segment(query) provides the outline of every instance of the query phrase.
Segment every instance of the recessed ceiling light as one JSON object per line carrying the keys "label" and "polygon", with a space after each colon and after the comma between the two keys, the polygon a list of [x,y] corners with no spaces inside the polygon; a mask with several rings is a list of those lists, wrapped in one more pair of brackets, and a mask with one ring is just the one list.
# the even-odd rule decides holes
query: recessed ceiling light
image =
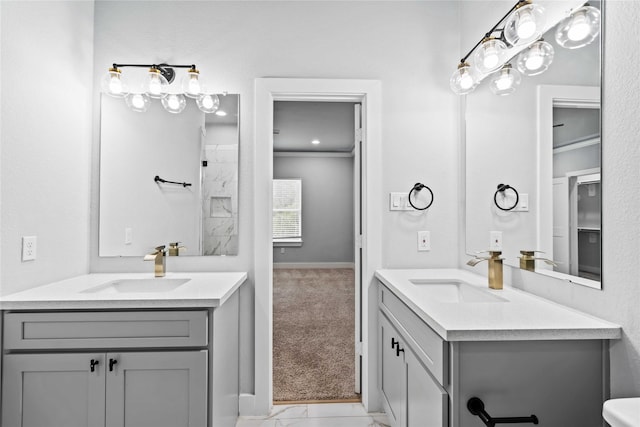
{"label": "recessed ceiling light", "polygon": [[227,114],[226,112],[222,110],[219,110],[215,112],[216,115],[221,116],[226,116]]}
{"label": "recessed ceiling light", "polygon": [[315,139],[310,142],[314,145],[316,145],[320,144],[320,141],[318,139]]}

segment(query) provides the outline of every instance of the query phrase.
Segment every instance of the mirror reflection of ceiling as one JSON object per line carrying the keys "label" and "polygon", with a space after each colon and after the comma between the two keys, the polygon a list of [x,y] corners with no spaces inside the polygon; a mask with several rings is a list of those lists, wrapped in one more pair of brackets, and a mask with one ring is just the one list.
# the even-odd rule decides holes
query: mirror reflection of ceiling
{"label": "mirror reflection of ceiling", "polygon": [[572,144],[586,139],[595,138],[600,136],[600,109],[594,109],[558,108],[554,108],[553,116],[554,120],[553,137],[553,147],[556,148]]}
{"label": "mirror reflection of ceiling", "polygon": [[218,110],[212,114],[205,114],[205,124],[218,124],[237,125],[239,112],[238,106],[239,98],[237,95],[226,95],[220,94],[218,96],[220,103]]}
{"label": "mirror reflection of ceiling", "polygon": [[[273,142],[274,152],[351,152],[354,147],[354,103],[348,102],[324,102],[278,101],[274,103],[274,133]],[[316,145],[312,144],[313,139],[321,142]]]}

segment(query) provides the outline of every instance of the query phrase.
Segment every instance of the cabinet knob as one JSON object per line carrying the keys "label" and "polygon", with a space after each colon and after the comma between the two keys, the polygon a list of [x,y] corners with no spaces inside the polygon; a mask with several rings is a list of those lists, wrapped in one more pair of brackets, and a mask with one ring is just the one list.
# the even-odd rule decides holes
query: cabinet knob
{"label": "cabinet knob", "polygon": [[94,359],[91,359],[90,364],[90,370],[91,372],[95,372],[95,366],[98,365],[99,365],[99,361]]}
{"label": "cabinet knob", "polygon": [[109,359],[109,371],[113,371],[113,366],[117,364],[118,363],[116,359]]}
{"label": "cabinet knob", "polygon": [[396,347],[398,345],[399,347],[399,341],[396,341],[395,338],[392,337],[391,342],[391,347],[392,349]]}
{"label": "cabinet knob", "polygon": [[400,352],[404,353],[404,349],[400,348],[399,343],[398,344],[396,348],[396,354],[399,358],[400,355]]}

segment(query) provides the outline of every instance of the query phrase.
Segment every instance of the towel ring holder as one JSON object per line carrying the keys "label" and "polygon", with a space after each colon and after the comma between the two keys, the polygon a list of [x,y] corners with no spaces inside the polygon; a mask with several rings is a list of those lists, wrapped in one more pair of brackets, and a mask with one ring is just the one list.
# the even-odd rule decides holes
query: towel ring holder
{"label": "towel ring holder", "polygon": [[[416,183],[410,191],[408,195],[408,201],[411,206],[416,210],[425,210],[429,208],[433,203],[434,199],[434,195],[431,189],[427,186],[421,183]],[[430,202],[424,207],[419,208],[414,205],[411,199],[413,193],[415,192],[419,192],[423,189],[427,189],[429,191],[430,195]]]}
{"label": "towel ring holder", "polygon": [[[494,194],[494,202],[497,207],[501,210],[506,211],[510,211],[514,209],[514,208],[518,206],[519,199],[519,195],[516,189],[510,185],[501,183],[497,186],[497,190]],[[504,195],[507,190],[511,190],[515,195],[515,201],[513,205],[509,207],[502,207],[498,202],[498,194],[501,194],[504,198]]]}

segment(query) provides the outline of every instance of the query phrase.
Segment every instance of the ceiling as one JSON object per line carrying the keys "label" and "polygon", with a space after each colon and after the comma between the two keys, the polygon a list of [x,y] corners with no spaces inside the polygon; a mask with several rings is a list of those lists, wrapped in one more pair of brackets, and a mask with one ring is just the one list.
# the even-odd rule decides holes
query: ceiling
{"label": "ceiling", "polygon": [[[274,133],[273,138],[274,152],[351,152],[354,145],[354,103],[348,102],[312,102],[290,101],[275,101],[274,106]],[[315,139],[319,140],[320,144],[314,145],[310,142]]]}

